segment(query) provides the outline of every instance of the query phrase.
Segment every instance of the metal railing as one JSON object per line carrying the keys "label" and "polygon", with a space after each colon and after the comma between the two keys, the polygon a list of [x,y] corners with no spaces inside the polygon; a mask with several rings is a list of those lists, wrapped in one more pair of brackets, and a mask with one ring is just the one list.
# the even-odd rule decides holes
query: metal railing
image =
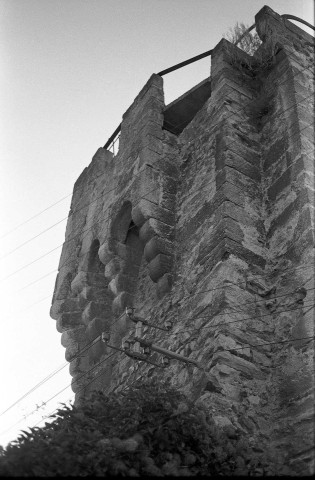
{"label": "metal railing", "polygon": [[[302,19],[293,15],[288,14],[284,14],[280,16],[282,17],[281,18],[287,19],[291,19],[299,22],[304,24],[310,28],[314,30],[315,30],[315,27],[309,23]],[[247,29],[234,43],[234,45],[236,45],[252,30],[256,27],[256,23],[255,23]]]}
{"label": "metal railing", "polygon": [[[213,49],[212,49],[186,60],[164,70],[161,71],[156,75],[163,76],[176,70],[186,66],[197,61],[212,55]],[[103,148],[109,150],[113,149],[113,153],[115,156],[115,145],[119,140],[121,129],[121,123],[109,138],[105,144]],[[287,19],[291,19],[302,23],[315,31],[315,27],[306,21],[300,18],[293,15],[287,14],[283,14],[280,18]],[[252,30],[256,27],[256,23],[255,23],[245,31],[233,44],[236,45]],[[118,152],[119,145],[117,149]]]}
{"label": "metal railing", "polygon": [[105,144],[103,148],[105,149],[109,149],[109,151],[112,147],[113,144],[113,148],[114,150],[114,145],[117,141],[119,139],[121,128],[121,123],[116,129],[114,132],[110,137]]}

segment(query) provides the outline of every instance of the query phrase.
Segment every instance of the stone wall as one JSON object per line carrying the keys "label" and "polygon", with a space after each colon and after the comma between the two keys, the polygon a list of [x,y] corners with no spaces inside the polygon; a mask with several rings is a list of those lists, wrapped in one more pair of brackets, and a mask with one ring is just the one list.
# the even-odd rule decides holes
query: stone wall
{"label": "stone wall", "polygon": [[[230,426],[277,455],[286,473],[305,474],[313,473],[314,403],[313,389],[314,315],[314,212],[313,39],[303,31],[265,6],[256,16],[256,26],[263,43],[252,58],[224,39],[217,45],[212,54],[211,95],[184,130],[176,136],[163,128],[164,100],[162,78],[153,74],[123,117],[119,149],[117,156],[100,148],[75,185],[51,311],[60,332],[72,376],[72,387],[78,401],[94,389],[122,390],[139,377],[167,378],[196,401],[205,402],[218,424]],[[110,333],[110,345],[120,349],[122,340],[134,330],[134,325],[124,313],[126,306],[133,306],[138,316],[161,328],[168,319],[173,325],[169,332],[146,326],[143,334],[160,346],[199,362],[200,368],[173,359],[169,368],[160,366],[157,352],[149,357],[150,363],[135,360],[101,342],[98,337],[104,331]]]}

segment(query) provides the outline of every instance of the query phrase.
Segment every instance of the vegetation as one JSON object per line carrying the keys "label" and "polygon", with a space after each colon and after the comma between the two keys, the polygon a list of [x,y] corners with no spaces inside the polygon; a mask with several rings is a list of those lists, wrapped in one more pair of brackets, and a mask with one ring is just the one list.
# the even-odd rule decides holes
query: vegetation
{"label": "vegetation", "polygon": [[[237,45],[242,50],[251,55],[255,52],[262,42],[256,32],[252,33],[252,31],[247,33],[240,41]],[[243,23],[239,23],[237,22],[234,28],[230,28],[229,33],[225,34],[225,38],[233,44],[239,40],[241,36],[245,33],[249,26],[247,26]]]}
{"label": "vegetation", "polygon": [[246,475],[257,472],[261,463],[244,440],[240,439],[233,428],[218,428],[203,407],[190,403],[184,395],[166,385],[167,384],[137,383],[123,395],[111,394],[107,396],[99,392],[94,394],[80,406],[59,408],[52,423],[46,423],[44,428],[32,428],[0,452],[0,476],[143,476]]}

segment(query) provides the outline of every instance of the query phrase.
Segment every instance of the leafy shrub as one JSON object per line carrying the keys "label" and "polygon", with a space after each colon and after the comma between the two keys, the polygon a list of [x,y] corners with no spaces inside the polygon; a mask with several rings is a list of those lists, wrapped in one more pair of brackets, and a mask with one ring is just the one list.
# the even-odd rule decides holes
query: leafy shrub
{"label": "leafy shrub", "polygon": [[[247,32],[245,35],[246,30],[250,27],[242,23],[237,22],[234,27],[229,29],[229,32],[225,34],[225,38],[234,44],[241,38],[238,44],[237,46],[242,50],[251,55],[252,55],[262,43],[257,33]],[[242,38],[243,33],[244,37]]]}
{"label": "leafy shrub", "polygon": [[63,407],[53,416],[54,422],[45,424],[43,428],[33,428],[19,437],[0,452],[0,476],[116,476],[185,476],[225,474],[229,475],[248,474],[250,469],[255,469],[260,463],[256,461],[246,462],[251,454],[247,444],[238,438],[234,430],[218,428],[202,406],[192,405],[184,395],[162,383],[155,383],[137,383],[123,395],[119,394],[106,395],[100,392],[95,393],[79,407]]}

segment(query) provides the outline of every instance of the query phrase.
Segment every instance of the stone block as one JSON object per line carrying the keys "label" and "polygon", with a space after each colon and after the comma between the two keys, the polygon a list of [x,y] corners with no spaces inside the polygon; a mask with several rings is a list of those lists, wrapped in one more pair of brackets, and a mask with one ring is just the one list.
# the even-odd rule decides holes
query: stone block
{"label": "stone block", "polygon": [[166,224],[158,220],[150,218],[144,223],[140,229],[139,233],[139,237],[143,243],[147,243],[150,239],[156,236],[170,240],[174,239],[174,227]]}
{"label": "stone block", "polygon": [[174,247],[173,243],[168,241],[168,240],[156,236],[152,238],[151,238],[145,246],[144,251],[144,256],[147,262],[149,262],[159,254],[169,255],[173,255]]}
{"label": "stone block", "polygon": [[216,352],[213,356],[212,363],[212,367],[217,363],[224,364],[240,372],[245,378],[250,379],[256,378],[259,379],[264,379],[264,374],[254,364],[238,356],[232,354],[229,352],[222,351]]}
{"label": "stone block", "polygon": [[51,307],[50,314],[51,317],[56,320],[58,319],[60,314],[65,312],[78,311],[81,309],[81,305],[78,298],[68,298],[68,299],[62,300],[58,300],[54,301]]}
{"label": "stone block", "polygon": [[71,382],[71,387],[73,392],[77,395],[83,391],[84,391],[85,386],[88,382],[90,379],[86,377],[81,373],[74,375]]}
{"label": "stone block", "polygon": [[199,262],[209,253],[215,250],[216,246],[225,238],[229,238],[233,239],[234,243],[242,244],[244,237],[243,232],[239,224],[230,218],[227,217],[220,221],[221,216],[219,216],[219,222],[217,225],[213,224],[213,229],[208,232],[204,234],[204,239],[201,243],[199,247],[199,254],[196,261]]}
{"label": "stone block", "polygon": [[218,182],[217,187],[217,197],[221,197],[221,201],[227,200],[241,207],[245,207],[245,194],[244,190],[233,184],[228,181],[226,176],[226,172],[222,172],[222,179]]}
{"label": "stone block", "polygon": [[98,342],[92,345],[89,349],[88,354],[91,361],[92,359],[92,362],[96,362],[104,355],[109,353],[110,351],[109,347],[106,346],[106,344],[100,341],[98,341]]}
{"label": "stone block", "polygon": [[300,211],[297,225],[296,226],[294,233],[293,242],[296,242],[306,230],[311,229],[312,229],[314,220],[313,213],[313,211],[307,206],[302,210]]}
{"label": "stone block", "polygon": [[133,294],[137,283],[137,276],[133,276],[125,274],[120,273],[110,282],[109,287],[115,296],[117,296],[120,292],[125,291],[130,292],[128,293]]}
{"label": "stone block", "polygon": [[155,138],[162,140],[164,139],[164,131],[163,131],[160,123],[156,123],[155,121],[151,120],[145,120],[143,128],[139,131],[139,135],[143,136],[150,135]]}
{"label": "stone block", "polygon": [[69,330],[65,331],[61,334],[61,345],[66,348],[71,345],[76,344],[82,344],[86,342],[85,326],[81,326],[74,329]]}
{"label": "stone block", "polygon": [[154,169],[169,177],[177,179],[179,173],[176,160],[176,156],[170,154],[168,159],[165,155],[161,155],[157,152],[153,150],[150,146],[146,146],[141,150],[140,155],[141,163],[149,165]]}
{"label": "stone block", "polygon": [[129,122],[133,123],[133,115],[137,108],[141,107],[145,101],[151,97],[159,98],[162,103],[163,99],[163,78],[156,74],[152,74],[148,81],[141,90],[130,107],[126,111],[123,115],[123,121],[122,125],[127,124]]}
{"label": "stone block", "polygon": [[235,221],[245,226],[251,227],[257,230],[257,231],[261,236],[265,236],[265,228],[263,219],[258,217],[254,217],[248,212],[237,205],[229,201],[224,201],[218,209],[221,208],[222,212],[222,215],[227,216],[231,218]]}
{"label": "stone block", "polygon": [[172,195],[176,195],[177,191],[178,180],[174,178],[170,177],[166,175],[161,175],[160,178],[161,185],[162,189],[162,192],[167,192],[167,193]]}
{"label": "stone block", "polygon": [[[71,267],[66,267],[64,266],[59,272],[57,276],[55,290],[54,294],[53,301],[60,300],[64,300],[69,294],[71,286],[71,282],[73,278],[73,272]],[[65,256],[69,257],[69,253]]]}
{"label": "stone block", "polygon": [[[70,362],[78,355],[80,348],[78,344],[79,343],[73,342],[66,347],[65,356],[65,360],[69,362]],[[86,354],[87,356],[87,353]]]}
{"label": "stone block", "polygon": [[159,201],[160,206],[164,209],[169,210],[172,212],[174,212],[176,207],[176,195],[170,194],[166,192],[162,192],[160,196]]}
{"label": "stone block", "polygon": [[291,168],[289,168],[269,187],[268,192],[268,197],[271,202],[274,202],[278,196],[282,193],[283,190],[287,188],[291,188],[292,181],[291,174]]}
{"label": "stone block", "polygon": [[105,272],[104,270],[105,277],[110,278],[112,278],[118,274],[119,272],[123,267],[124,262],[117,256],[115,256],[115,257],[111,259],[109,263],[105,265]]}
{"label": "stone block", "polygon": [[142,197],[148,200],[153,203],[158,204],[160,192],[160,176],[159,172],[155,170],[149,165],[145,165],[141,171],[137,175],[132,185],[131,194],[131,198],[133,206],[134,205],[139,202]]}
{"label": "stone block", "polygon": [[259,157],[257,154],[256,157],[257,167],[250,163],[244,160],[241,156],[236,155],[229,151],[227,151],[225,155],[225,165],[235,169],[244,175],[250,178],[256,182],[261,182],[261,174],[259,168]]}
{"label": "stone block", "polygon": [[[86,342],[86,329],[85,325],[81,325],[76,327],[66,331],[67,332],[62,333],[62,339],[66,337],[69,341],[73,341],[78,343],[83,344]],[[67,342],[67,340],[64,341]]]}
{"label": "stone block", "polygon": [[182,239],[188,238],[192,236],[196,233],[199,228],[203,228],[203,224],[207,222],[219,207],[219,206],[224,200],[223,195],[215,195],[211,201],[199,202],[198,207],[193,210],[190,215],[185,215],[183,222],[183,226],[178,230],[178,238]]}
{"label": "stone block", "polygon": [[98,251],[98,255],[101,261],[104,265],[108,264],[117,253],[117,240],[111,237],[109,237],[100,247]]}
{"label": "stone block", "polygon": [[82,314],[82,319],[85,325],[88,325],[91,320],[96,317],[99,317],[110,318],[111,313],[111,309],[109,305],[103,303],[99,303],[93,302],[91,301],[85,308]]}
{"label": "stone block", "polygon": [[268,150],[264,153],[264,160],[263,165],[264,171],[268,171],[268,169],[274,165],[278,160],[280,158],[285,154],[288,148],[288,145],[286,137],[280,137],[282,138],[278,138],[275,142],[270,145]]}
{"label": "stone block", "polygon": [[218,426],[220,427],[224,427],[233,426],[233,425],[230,419],[225,416],[213,416],[214,423]]}
{"label": "stone block", "polygon": [[112,306],[112,310],[115,315],[119,315],[123,313],[125,310],[127,306],[132,306],[133,304],[133,296],[126,292],[120,292],[114,300]]}
{"label": "stone block", "polygon": [[66,331],[61,334],[61,345],[66,348],[68,346],[72,343],[73,343],[73,339],[71,339],[68,335],[67,331]]}
{"label": "stone block", "polygon": [[103,274],[97,273],[88,272],[80,271],[76,276],[71,283],[71,288],[72,292],[76,294],[80,293],[83,289],[84,287],[88,286],[92,286],[94,285],[100,287],[105,287],[107,286],[107,282]]}
{"label": "stone block", "polygon": [[110,330],[110,326],[113,320],[110,318],[98,317],[96,317],[91,320],[86,329],[86,335],[90,341],[94,340],[99,335],[103,332],[105,331],[109,331]]}
{"label": "stone block", "polygon": [[160,207],[144,199],[142,199],[137,206],[132,209],[132,217],[135,224],[140,227],[149,219],[152,218],[160,221],[168,225],[173,226],[175,218],[174,213]]}
{"label": "stone block", "polygon": [[163,143],[160,138],[157,137],[148,133],[143,129],[142,131],[142,135],[139,140],[140,140],[140,146],[141,150],[145,149],[147,146],[151,150],[161,155],[163,154]]}
{"label": "stone block", "polygon": [[87,286],[82,289],[78,296],[80,303],[82,307],[85,307],[87,302],[91,301],[104,303],[111,302],[112,298],[109,291],[108,292],[108,287],[104,288],[102,287],[100,288],[96,286]]}
{"label": "stone block", "polygon": [[204,257],[198,256],[198,262],[200,265],[204,265],[204,268],[207,268],[207,271],[211,270],[218,262],[223,261],[231,254],[236,255],[234,256],[243,260],[249,265],[253,264],[258,266],[264,268],[266,263],[266,259],[260,255],[259,255],[229,238],[225,237],[210,251],[204,250]]}
{"label": "stone block", "polygon": [[70,313],[62,313],[59,317],[57,321],[56,327],[58,332],[62,333],[63,331],[74,328],[80,325],[82,325],[83,322],[82,317],[82,313],[80,312],[72,312]]}
{"label": "stone block", "polygon": [[255,202],[259,201],[259,196],[257,195],[259,191],[257,187],[257,183],[250,178],[246,176],[234,169],[227,166],[225,168],[219,172],[216,176],[216,181],[217,189],[219,189],[223,184],[227,183],[229,184],[224,186],[227,188],[227,192],[230,193],[229,190],[231,190],[231,186],[233,184],[235,192],[235,187],[239,189],[239,196],[241,195],[245,204],[245,198],[250,198],[250,200]]}
{"label": "stone block", "polygon": [[172,288],[173,278],[171,274],[165,273],[162,277],[158,279],[157,284],[157,290],[158,298],[160,299],[164,297],[164,295],[171,291]]}
{"label": "stone block", "polygon": [[148,264],[149,272],[151,279],[156,283],[160,277],[161,278],[165,273],[167,273],[171,272],[172,266],[172,258],[169,256],[163,254],[159,254]]}

